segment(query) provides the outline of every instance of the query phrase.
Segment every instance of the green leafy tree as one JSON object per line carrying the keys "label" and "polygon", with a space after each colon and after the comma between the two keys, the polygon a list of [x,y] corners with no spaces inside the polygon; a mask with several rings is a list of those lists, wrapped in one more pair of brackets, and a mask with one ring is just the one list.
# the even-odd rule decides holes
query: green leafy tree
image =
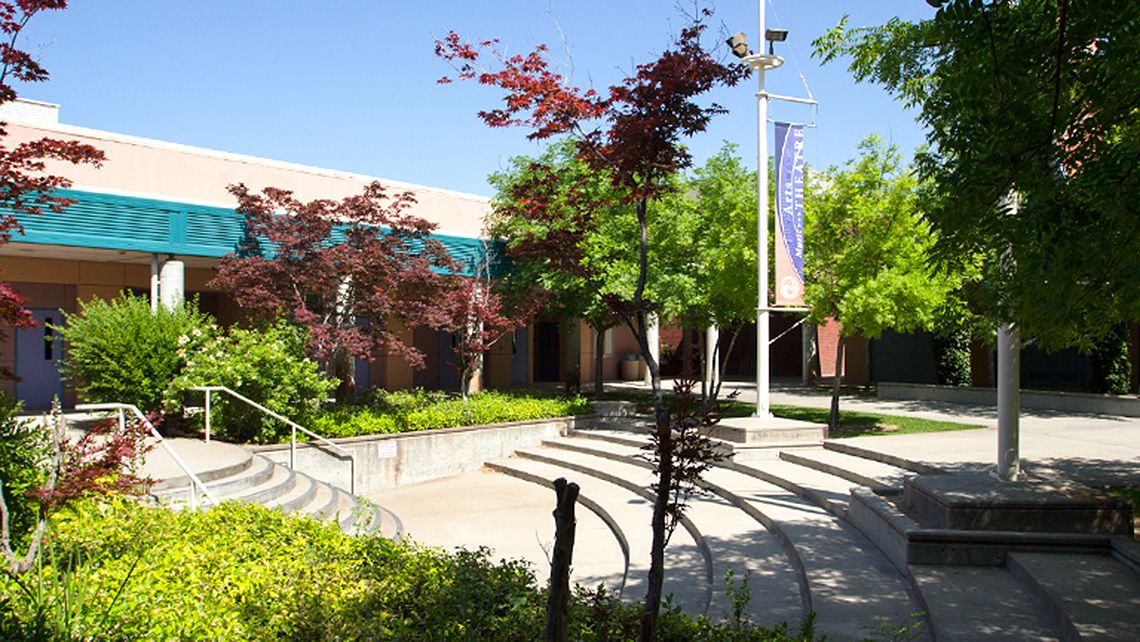
{"label": "green leafy tree", "polygon": [[[741,328],[756,320],[757,286],[757,205],[756,174],[745,167],[736,152],[737,145],[725,142],[720,151],[685,179],[682,194],[694,211],[691,234],[684,235],[678,254],[686,258],[684,264],[691,272],[691,291],[678,293],[672,298],[685,304],[675,315],[688,327],[704,329],[714,325],[722,330],[718,345],[712,347],[722,355],[719,381],[723,380],[723,371]],[[717,391],[712,389],[711,396],[716,397]]]}
{"label": "green leafy tree", "polygon": [[920,177],[929,182],[931,198],[924,211],[938,235],[933,249],[944,263],[976,254],[986,255],[984,286],[973,293],[974,304],[991,321],[1017,323],[1024,337],[1033,337],[1046,349],[1073,345],[1088,348],[1117,324],[1140,318],[1140,229],[1136,224],[1136,204],[1140,199],[1140,64],[1140,4],[1130,0],[927,0],[939,9],[932,18],[912,23],[895,18],[880,27],[850,28],[843,22],[815,42],[816,54],[828,62],[845,56],[856,79],[879,83],[906,105],[917,108],[931,146],[916,159]]}
{"label": "green leafy tree", "polygon": [[[594,170],[579,158],[577,147],[570,138],[553,142],[538,158],[513,157],[509,170],[488,177],[496,192],[487,226],[489,235],[503,240],[512,262],[511,269],[498,284],[508,301],[520,301],[533,297],[536,286],[544,293],[546,308],[563,317],[583,319],[594,330],[597,339],[595,367],[595,398],[602,398],[604,332],[621,321],[606,301],[607,297],[628,295],[633,289],[622,285],[636,269],[636,257],[618,235],[636,233],[615,210],[597,218],[584,216],[598,209],[616,210],[621,199],[606,173]],[[563,253],[546,252],[546,240],[554,238],[575,239],[576,246]],[[531,216],[536,201],[533,192],[538,186],[542,189],[541,205],[545,210],[542,216]]]}
{"label": "green leafy tree", "polygon": [[949,294],[958,286],[961,277],[945,272],[932,276],[927,254],[936,239],[918,207],[917,180],[913,172],[903,164],[896,147],[871,136],[859,144],[860,156],[841,168],[831,168],[823,181],[815,210],[807,221],[805,235],[805,301],[811,309],[810,320],[817,323],[834,318],[842,325],[836,352],[836,371],[828,427],[834,431],[838,423],[841,369],[847,339],[856,334],[877,339],[887,327],[902,332],[930,329]]}

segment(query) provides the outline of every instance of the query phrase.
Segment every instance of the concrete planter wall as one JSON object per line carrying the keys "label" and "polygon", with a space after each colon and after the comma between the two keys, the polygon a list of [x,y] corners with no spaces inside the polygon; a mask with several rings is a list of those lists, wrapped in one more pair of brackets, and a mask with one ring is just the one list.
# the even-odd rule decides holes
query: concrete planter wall
{"label": "concrete planter wall", "polygon": [[[1083,393],[1021,390],[1021,407],[1028,409],[1136,417],[1140,417],[1140,398],[1134,395],[1119,396]],[[921,400],[984,406],[996,406],[996,389],[944,386],[921,384],[880,382],[877,386],[878,398],[886,400]]]}
{"label": "concrete planter wall", "polygon": [[[432,480],[478,469],[485,461],[507,457],[516,450],[539,446],[543,440],[565,435],[576,427],[582,427],[594,421],[593,415],[434,430],[336,439],[331,441],[356,454],[356,494],[363,494],[381,489]],[[306,443],[297,445],[295,466],[296,470],[346,490],[350,487],[350,459],[328,448]],[[250,447],[253,451],[281,464],[288,465],[290,456],[289,444]]]}

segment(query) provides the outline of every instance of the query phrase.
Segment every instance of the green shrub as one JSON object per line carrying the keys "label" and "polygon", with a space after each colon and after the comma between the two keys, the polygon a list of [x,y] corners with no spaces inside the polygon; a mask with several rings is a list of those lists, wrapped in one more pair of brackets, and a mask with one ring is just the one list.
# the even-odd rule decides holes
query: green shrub
{"label": "green shrub", "polygon": [[1093,364],[1093,380],[1092,384],[1094,392],[1117,394],[1127,394],[1131,392],[1131,379],[1132,369],[1129,353],[1127,326],[1122,324],[1117,326],[1096,344],[1091,353]]}
{"label": "green shrub", "polygon": [[19,420],[16,415],[21,405],[0,389],[0,479],[3,496],[9,511],[9,524],[13,547],[23,550],[36,524],[38,511],[38,505],[26,496],[27,492],[40,487],[46,477],[45,467],[51,454],[51,445],[48,433],[31,422]]}
{"label": "green shrub", "polygon": [[[516,561],[492,562],[488,549],[450,553],[372,536],[345,536],[334,527],[251,504],[227,503],[208,511],[176,513],[121,499],[105,503],[84,502],[56,515],[39,568],[19,580],[0,574],[0,640],[220,640],[468,640],[517,641],[541,639],[545,621],[545,596],[527,565]],[[641,613],[640,604],[626,604],[603,590],[577,590],[570,601],[570,639],[599,641],[634,639]],[[661,612],[657,639],[667,642],[725,642],[811,640],[810,630],[792,635],[784,625],[768,630],[735,618],[721,622],[689,617],[668,603]]]}
{"label": "green shrub", "polygon": [[938,383],[942,385],[957,386],[968,386],[971,381],[970,342],[970,333],[968,328],[960,327],[935,336],[933,341],[935,354]]}
{"label": "green shrub", "polygon": [[[313,423],[317,404],[325,399],[335,386],[335,382],[322,374],[317,364],[306,357],[306,338],[301,330],[282,321],[262,329],[231,328],[223,335],[206,342],[193,356],[168,390],[166,408],[171,411],[180,410],[183,391],[194,386],[224,386],[306,427]],[[287,425],[224,393],[212,395],[212,427],[220,438],[239,442],[272,443],[288,437],[291,431]]]}
{"label": "green shrub", "polygon": [[590,405],[585,398],[578,396],[539,397],[511,392],[487,391],[471,396],[466,403],[459,397],[442,392],[416,389],[411,391],[371,391],[348,402],[322,411],[313,423],[314,430],[322,435],[343,437],[372,434],[380,434],[539,419],[590,413]]}
{"label": "green shrub", "polygon": [[5,575],[0,582],[0,639],[61,640],[239,640],[450,639],[529,640],[541,636],[544,608],[532,574],[522,562],[492,563],[486,550],[450,554],[375,537],[345,536],[334,527],[249,504],[228,503],[208,511],[175,513],[128,502],[88,504],[53,521],[53,534],[39,570],[22,580],[25,590]]}
{"label": "green shrub", "polygon": [[173,380],[181,371],[189,356],[214,335],[215,328],[209,316],[197,310],[193,302],[170,310],[162,305],[153,313],[147,298],[124,292],[111,302],[98,299],[81,302],[79,313],[64,313],[65,326],[56,328],[68,345],[63,361],[63,373],[69,383],[79,391],[86,402],[116,402],[136,405],[145,412],[161,409],[164,395]]}

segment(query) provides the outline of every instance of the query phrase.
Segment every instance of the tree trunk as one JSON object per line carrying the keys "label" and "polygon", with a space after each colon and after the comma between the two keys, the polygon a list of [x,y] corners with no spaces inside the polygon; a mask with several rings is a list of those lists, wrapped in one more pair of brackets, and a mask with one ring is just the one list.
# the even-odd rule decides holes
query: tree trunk
{"label": "tree trunk", "polygon": [[[666,524],[666,515],[673,472],[671,431],[669,425],[668,411],[662,407],[656,410],[657,431],[660,451],[660,459],[657,486],[651,523],[652,536],[651,549],[651,561],[648,577],[648,586],[644,613],[638,642],[651,642],[656,639],[655,633],[662,596],[664,572],[664,551],[667,543]],[[659,390],[659,373],[653,372],[655,385]]]}
{"label": "tree trunk", "polygon": [[837,341],[836,356],[834,378],[829,416],[828,421],[828,434],[824,436],[829,437],[831,432],[837,429],[839,420],[839,399],[843,368],[843,356],[845,345],[845,335],[839,334]]}
{"label": "tree trunk", "polygon": [[336,401],[343,401],[350,397],[355,391],[355,360],[350,353],[342,348],[337,348],[330,358],[329,367],[329,372],[338,382],[335,392]]}
{"label": "tree trunk", "polygon": [[566,642],[568,635],[568,600],[570,593],[569,580],[576,529],[575,503],[579,493],[579,486],[575,483],[568,483],[565,478],[557,478],[554,483],[557,500],[553,515],[555,519],[555,540],[551,565],[550,588],[548,598],[545,637],[546,642]]}
{"label": "tree trunk", "polygon": [[596,334],[595,341],[595,349],[594,398],[601,401],[604,397],[604,360],[605,338],[605,329],[600,326],[594,329]]}

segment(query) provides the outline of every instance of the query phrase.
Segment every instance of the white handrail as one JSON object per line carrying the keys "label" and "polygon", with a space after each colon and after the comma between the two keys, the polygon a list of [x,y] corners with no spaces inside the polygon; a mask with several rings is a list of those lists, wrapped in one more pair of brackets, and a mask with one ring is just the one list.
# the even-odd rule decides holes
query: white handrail
{"label": "white handrail", "polygon": [[356,473],[356,455],[354,451],[345,448],[250,399],[224,386],[195,386],[186,389],[205,392],[205,441],[209,443],[211,431],[211,392],[223,392],[288,425],[291,429],[289,468],[294,470],[296,451],[296,434],[298,430],[330,447],[348,458],[350,465],[350,493],[355,495]]}
{"label": "white handrail", "polygon": [[141,411],[135,405],[122,403],[95,403],[91,404],[78,404],[75,408],[80,411],[117,411],[120,429],[125,428],[124,410],[130,410],[147,427],[148,431],[166,451],[179,467],[187,474],[191,481],[190,492],[191,506],[196,509],[198,504],[196,489],[200,489],[207,499],[216,506],[220,504],[219,501],[189,466],[174,450]]}

